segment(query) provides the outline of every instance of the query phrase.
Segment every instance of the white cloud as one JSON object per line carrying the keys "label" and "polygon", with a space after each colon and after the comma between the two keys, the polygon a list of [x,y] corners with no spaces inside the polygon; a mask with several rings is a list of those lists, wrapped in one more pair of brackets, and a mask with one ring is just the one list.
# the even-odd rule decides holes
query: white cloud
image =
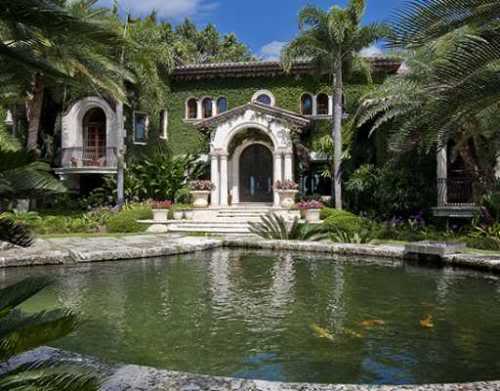
{"label": "white cloud", "polygon": [[[205,15],[213,10],[217,7],[217,3],[210,0],[119,0],[120,11],[125,12],[129,11],[136,16],[144,16],[150,14],[153,10],[157,11],[159,17],[171,19],[180,19],[188,17],[197,17]],[[112,6],[113,2],[112,0],[100,0],[99,5]]]}
{"label": "white cloud", "polygon": [[276,61],[280,59],[280,55],[283,48],[287,43],[288,42],[276,41],[272,41],[261,48],[259,52],[259,56],[264,60],[269,61]]}
{"label": "white cloud", "polygon": [[372,57],[381,56],[384,54],[383,53],[382,49],[375,45],[372,45],[372,46],[365,48],[360,51],[360,55],[364,57]]}

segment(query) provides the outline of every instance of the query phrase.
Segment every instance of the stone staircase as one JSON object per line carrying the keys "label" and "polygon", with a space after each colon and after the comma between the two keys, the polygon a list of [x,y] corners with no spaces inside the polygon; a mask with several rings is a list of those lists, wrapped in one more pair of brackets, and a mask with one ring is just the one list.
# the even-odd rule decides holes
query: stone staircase
{"label": "stone staircase", "polygon": [[250,234],[250,222],[261,222],[261,217],[270,213],[273,209],[269,206],[255,205],[240,205],[236,207],[215,210],[208,216],[202,219],[197,219],[194,221],[189,221],[185,220],[176,222],[169,226],[169,232],[192,234],[195,233],[200,233],[214,235],[246,235]]}

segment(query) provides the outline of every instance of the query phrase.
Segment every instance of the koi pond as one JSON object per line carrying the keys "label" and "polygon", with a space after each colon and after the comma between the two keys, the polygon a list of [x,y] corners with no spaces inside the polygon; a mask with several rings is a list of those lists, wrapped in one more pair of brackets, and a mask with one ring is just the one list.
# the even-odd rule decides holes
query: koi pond
{"label": "koi pond", "polygon": [[5,285],[31,275],[49,274],[57,280],[54,286],[38,295],[24,306],[27,312],[62,306],[80,313],[84,323],[76,333],[57,342],[56,347],[114,361],[203,374],[291,382],[391,384],[412,384],[492,380],[500,378],[500,282],[497,276],[447,268],[428,268],[397,261],[345,259],[299,254],[219,250],[215,251],[167,258],[72,266],[3,270],[0,284]]}

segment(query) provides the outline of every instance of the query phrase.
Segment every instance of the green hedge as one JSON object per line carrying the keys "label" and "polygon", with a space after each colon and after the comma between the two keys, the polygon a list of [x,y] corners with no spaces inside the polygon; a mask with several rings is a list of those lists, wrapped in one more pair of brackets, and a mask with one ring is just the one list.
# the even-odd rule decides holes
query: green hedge
{"label": "green hedge", "polygon": [[333,231],[337,229],[350,233],[360,232],[363,228],[367,228],[369,224],[369,221],[365,219],[355,215],[347,211],[328,208],[324,208],[321,212],[321,218],[324,220],[323,224],[327,231]]}
{"label": "green hedge", "polygon": [[152,211],[150,207],[144,206],[137,206],[122,211],[117,214],[110,217],[106,224],[106,231],[110,233],[136,233],[143,232],[147,229],[147,225],[138,223],[137,220],[148,220],[152,219]]}

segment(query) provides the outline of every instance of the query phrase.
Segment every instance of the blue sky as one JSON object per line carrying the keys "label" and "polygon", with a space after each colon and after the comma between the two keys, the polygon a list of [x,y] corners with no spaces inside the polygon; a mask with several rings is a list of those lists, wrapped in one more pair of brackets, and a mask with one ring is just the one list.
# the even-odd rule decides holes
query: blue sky
{"label": "blue sky", "polygon": [[[283,44],[294,37],[297,31],[297,15],[299,10],[307,4],[313,4],[326,9],[334,4],[344,5],[347,0],[185,0],[119,0],[122,11],[129,10],[135,15],[144,15],[149,13],[152,9],[156,9],[160,17],[175,23],[186,17],[192,18],[198,25],[202,26],[210,22],[215,24],[219,30],[225,33],[233,32],[252,49],[255,54],[267,59],[275,59]],[[367,11],[365,19],[367,22],[385,20],[391,17],[392,13],[404,4],[404,0],[367,0]],[[378,50],[372,47],[366,54],[376,54]],[[100,0],[101,4],[111,4],[113,0]]]}

